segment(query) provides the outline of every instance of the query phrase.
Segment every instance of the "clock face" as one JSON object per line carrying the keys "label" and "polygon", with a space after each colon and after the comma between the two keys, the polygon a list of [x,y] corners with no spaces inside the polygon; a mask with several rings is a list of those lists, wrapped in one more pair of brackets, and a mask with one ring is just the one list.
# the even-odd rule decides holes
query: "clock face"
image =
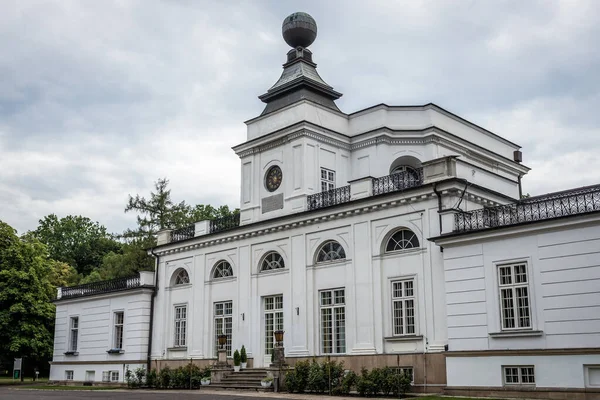
{"label": "clock face", "polygon": [[281,183],[282,179],[282,172],[279,166],[272,166],[267,172],[265,176],[265,185],[268,191],[272,192],[278,189]]}

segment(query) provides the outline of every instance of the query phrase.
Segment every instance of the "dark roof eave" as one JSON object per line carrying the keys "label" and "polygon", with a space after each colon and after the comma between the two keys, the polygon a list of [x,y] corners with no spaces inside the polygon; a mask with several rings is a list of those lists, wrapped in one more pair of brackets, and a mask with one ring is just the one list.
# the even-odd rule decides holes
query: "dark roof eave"
{"label": "dark roof eave", "polygon": [[278,97],[285,94],[285,92],[291,91],[298,87],[307,86],[313,89],[318,91],[334,100],[338,99],[342,97],[342,93],[340,93],[327,86],[324,86],[314,81],[303,76],[302,76],[281,86],[258,97],[262,101],[266,103],[273,98]]}

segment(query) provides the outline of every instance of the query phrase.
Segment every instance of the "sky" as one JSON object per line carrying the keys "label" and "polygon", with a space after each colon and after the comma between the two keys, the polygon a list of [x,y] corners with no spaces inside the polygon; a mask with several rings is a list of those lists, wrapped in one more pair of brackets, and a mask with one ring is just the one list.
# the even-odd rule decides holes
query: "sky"
{"label": "sky", "polygon": [[376,0],[235,1],[170,0],[70,1],[3,0],[0,22],[0,218],[22,233],[36,228],[38,220],[49,214],[87,216],[116,233],[135,226],[135,215],[123,211],[129,195],[148,195],[156,179],[168,177],[174,200],[195,204],[239,206],[240,164],[231,147],[246,140],[245,121],[261,114],[264,104],[257,98],[278,80],[288,47],[280,36],[283,18],[295,11],[309,12],[318,24],[318,36],[311,49],[321,77],[344,96],[336,103],[346,114],[375,104],[404,105],[434,103],[523,146],[523,164],[533,169],[523,180],[524,192],[533,195],[600,182],[600,28],[600,4],[597,0],[489,1],[463,0],[410,1]]}

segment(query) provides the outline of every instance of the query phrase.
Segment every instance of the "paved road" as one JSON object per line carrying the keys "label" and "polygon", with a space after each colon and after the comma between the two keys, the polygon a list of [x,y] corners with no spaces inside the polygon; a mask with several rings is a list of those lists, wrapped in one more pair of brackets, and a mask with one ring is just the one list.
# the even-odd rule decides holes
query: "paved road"
{"label": "paved road", "polygon": [[[199,391],[190,392],[170,391],[161,392],[157,393],[117,391],[88,391],[34,390],[3,388],[0,387],[0,400],[73,400],[80,399],[103,400],[189,400],[259,400],[259,397],[252,397],[237,393],[225,394],[216,394],[202,393]],[[268,400],[289,400],[284,397],[270,397],[269,395]]]}

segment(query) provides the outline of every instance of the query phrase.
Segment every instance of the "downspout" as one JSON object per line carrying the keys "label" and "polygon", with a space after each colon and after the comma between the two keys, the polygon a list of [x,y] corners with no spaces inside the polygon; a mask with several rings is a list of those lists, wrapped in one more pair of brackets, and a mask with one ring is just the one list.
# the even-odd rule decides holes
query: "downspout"
{"label": "downspout", "polygon": [[152,255],[155,259],[155,279],[153,291],[151,298],[150,314],[149,331],[149,336],[147,354],[147,372],[151,371],[151,359],[152,339],[154,308],[155,297],[156,297],[158,291],[159,277],[159,256],[154,253],[154,249],[153,248],[150,250]]}
{"label": "downspout", "polygon": [[519,196],[519,200],[521,200],[523,196],[522,193],[522,176],[520,173],[518,176],[518,182]]}
{"label": "downspout", "polygon": [[437,183],[433,183],[433,190],[436,195],[438,199],[438,211],[439,225],[439,229],[441,235],[442,229],[442,214],[441,216],[442,208],[442,199],[441,194],[437,189]]}

